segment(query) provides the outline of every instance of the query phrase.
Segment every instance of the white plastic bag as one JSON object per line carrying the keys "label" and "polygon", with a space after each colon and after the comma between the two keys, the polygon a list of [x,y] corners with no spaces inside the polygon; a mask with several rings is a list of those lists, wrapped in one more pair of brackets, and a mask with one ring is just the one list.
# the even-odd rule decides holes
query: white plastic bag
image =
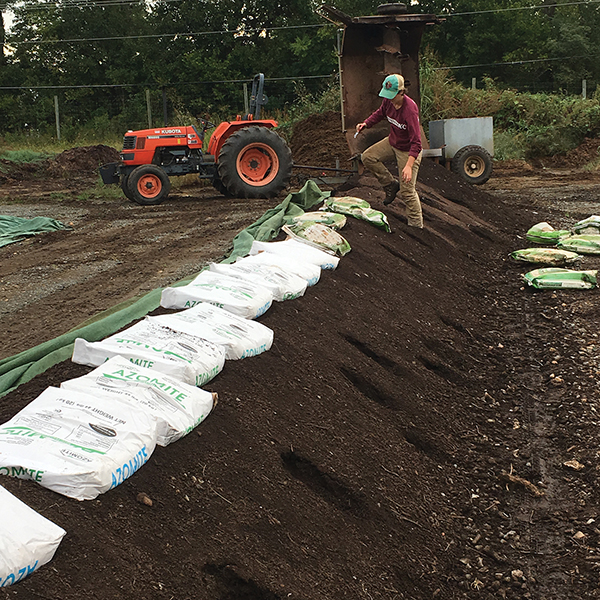
{"label": "white plastic bag", "polygon": [[319,282],[321,272],[321,268],[313,263],[296,259],[291,257],[263,251],[257,254],[238,259],[238,262],[244,263],[274,265],[279,267],[287,272],[292,273],[300,277],[306,281],[308,286],[312,286]]}
{"label": "white plastic bag", "polygon": [[61,528],[38,513],[0,486],[0,513],[2,517],[0,521],[0,588],[17,583],[51,560],[54,554],[66,532]]}
{"label": "white plastic bag", "polygon": [[203,338],[225,347],[227,359],[240,359],[257,355],[271,348],[273,341],[273,331],[267,327],[257,322],[239,317],[225,310],[207,303],[200,303],[192,308],[168,315],[149,317],[151,320],[176,331],[180,331]]}
{"label": "white plastic bag", "polygon": [[187,285],[173,288],[165,288],[161,295],[161,307],[175,309],[184,309],[189,308],[200,302],[209,303],[224,309],[236,315],[249,319],[257,318],[266,312],[273,302],[273,294],[266,288],[257,284],[205,270]]}
{"label": "white plastic bag", "polygon": [[270,252],[297,260],[301,260],[307,262],[317,265],[322,269],[332,270],[336,268],[340,259],[336,256],[319,249],[312,245],[292,239],[288,239],[280,242],[267,242],[253,241],[249,254],[254,255],[260,252]]}
{"label": "white plastic bag", "polygon": [[275,301],[280,301],[294,299],[304,295],[307,287],[307,282],[303,279],[293,274],[288,273],[279,267],[271,265],[245,263],[241,260],[232,264],[214,263],[210,264],[210,270],[214,272],[254,282],[269,289],[272,293]]}
{"label": "white plastic bag", "polygon": [[0,474],[34,480],[43,486],[66,496],[81,500],[92,499],[120,484],[146,463],[154,450],[157,436],[157,422],[154,416],[146,414],[136,406],[123,401],[96,397],[72,391],[50,387],[6,423],[0,426]]}
{"label": "white plastic bag", "polygon": [[134,364],[155,370],[174,377],[188,384],[202,386],[221,372],[225,362],[225,350],[222,346],[192,335],[175,331],[159,325],[146,318],[127,329],[98,342],[89,342],[79,337],[75,341],[72,359],[75,363],[96,367],[115,356],[122,356]]}
{"label": "white plastic bag", "polygon": [[62,389],[77,391],[94,396],[106,396],[134,404],[142,411],[155,416],[157,420],[157,445],[165,446],[179,439],[191,431],[205,419],[211,411],[216,395],[150,369],[134,365],[122,357],[118,356],[111,359],[93,371],[81,377],[65,381],[61,385]]}

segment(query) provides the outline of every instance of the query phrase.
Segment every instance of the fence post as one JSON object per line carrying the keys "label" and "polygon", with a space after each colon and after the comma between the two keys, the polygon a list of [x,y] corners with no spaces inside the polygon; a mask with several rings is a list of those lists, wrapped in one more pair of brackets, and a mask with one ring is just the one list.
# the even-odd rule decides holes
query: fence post
{"label": "fence post", "polygon": [[62,140],[61,139],[60,126],[60,120],[59,107],[58,96],[56,95],[54,96],[55,114],[56,128],[58,141]]}
{"label": "fence post", "polygon": [[586,99],[587,95],[587,81],[588,80],[584,79],[582,81],[582,98],[585,99]]}
{"label": "fence post", "polygon": [[152,114],[151,110],[150,93],[149,89],[145,90],[147,109],[148,126],[151,130],[152,126]]}
{"label": "fence post", "polygon": [[472,89],[475,90],[476,88],[476,77],[473,77],[472,80]]}

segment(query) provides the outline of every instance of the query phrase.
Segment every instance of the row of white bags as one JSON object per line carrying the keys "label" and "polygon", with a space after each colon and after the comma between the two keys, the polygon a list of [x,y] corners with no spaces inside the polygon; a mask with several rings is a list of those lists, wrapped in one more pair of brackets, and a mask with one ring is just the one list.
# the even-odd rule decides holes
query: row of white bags
{"label": "row of white bags", "polygon": [[221,308],[201,302],[192,308],[172,314],[146,318],[129,328],[98,342],[89,342],[80,338],[76,339],[72,358],[73,362],[90,366],[98,366],[113,356],[123,356],[133,363],[171,375],[188,384],[200,386],[214,378],[222,369],[226,359],[235,360],[257,355],[271,348],[273,340],[273,331],[260,323],[237,316]]}
{"label": "row of white bags", "polygon": [[123,482],[148,460],[156,445],[166,445],[182,437],[207,417],[215,403],[213,394],[160,373],[133,364],[124,358],[116,356],[84,377],[63,382],[60,388],[49,387],[9,421],[0,427],[0,474],[31,479],[56,492],[80,500],[92,499]]}
{"label": "row of white bags", "polygon": [[189,285],[164,289],[161,296],[161,307],[173,309],[183,309],[192,307],[201,302],[207,302],[221,307],[234,314],[247,319],[256,319],[269,309],[273,301],[281,301],[296,298],[304,294],[308,285],[313,285],[318,281],[321,269],[335,269],[340,259],[320,249],[292,239],[281,242],[254,242],[248,257],[242,258],[232,264],[211,264],[209,269],[201,272]]}
{"label": "row of white bags", "polygon": [[[254,243],[251,255],[230,265],[213,264],[186,287],[164,289],[160,305],[167,308],[189,308],[178,313],[147,318],[126,330],[98,342],[76,339],[72,361],[98,367],[86,376],[63,382],[60,388],[50,387],[0,428],[0,474],[34,480],[49,489],[79,500],[92,499],[120,484],[147,462],[157,444],[163,446],[178,440],[205,419],[214,406],[217,396],[198,388],[223,370],[225,361],[245,358],[269,350],[273,342],[273,331],[252,319],[267,311],[272,302],[301,297],[308,287],[319,282],[321,269],[335,269],[340,259],[308,245],[289,240],[275,243]],[[0,526],[0,588],[17,582],[51,559],[65,532],[0,488],[0,505],[5,518]]]}

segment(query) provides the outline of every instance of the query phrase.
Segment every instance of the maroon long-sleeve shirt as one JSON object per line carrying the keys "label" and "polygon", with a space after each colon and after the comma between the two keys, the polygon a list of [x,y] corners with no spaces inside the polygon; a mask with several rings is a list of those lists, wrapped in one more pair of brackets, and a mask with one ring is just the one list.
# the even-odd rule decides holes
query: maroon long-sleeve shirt
{"label": "maroon long-sleeve shirt", "polygon": [[390,100],[384,98],[380,107],[365,120],[367,127],[369,128],[386,118],[390,124],[390,130],[389,139],[392,146],[402,151],[408,152],[410,156],[417,157],[422,148],[420,131],[419,114],[418,108],[415,102],[409,97],[405,95],[403,103],[400,109],[396,109]]}

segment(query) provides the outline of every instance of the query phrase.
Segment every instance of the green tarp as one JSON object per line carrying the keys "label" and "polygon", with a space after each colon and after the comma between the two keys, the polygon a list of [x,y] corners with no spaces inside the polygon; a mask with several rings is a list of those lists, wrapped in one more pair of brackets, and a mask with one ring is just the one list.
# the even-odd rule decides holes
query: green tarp
{"label": "green tarp", "polygon": [[[155,289],[144,296],[121,304],[99,315],[93,320],[68,333],[13,356],[0,360],[0,398],[19,386],[56,364],[70,358],[72,354],[74,340],[79,337],[91,341],[99,341],[109,336],[128,324],[143,317],[158,307],[160,303],[161,289]],[[224,262],[229,263],[248,254],[253,240],[270,241],[276,238],[282,226],[298,215],[318,204],[330,195],[330,192],[322,192],[313,181],[308,181],[300,191],[288,195],[282,203],[267,212],[253,224],[235,236],[231,255]],[[174,285],[186,285],[197,275],[193,275]]]}
{"label": "green tarp", "polygon": [[19,241],[27,237],[35,235],[39,233],[60,230],[69,229],[71,228],[61,222],[51,218],[45,217],[36,217],[28,219],[26,218],[0,215],[0,247]]}

